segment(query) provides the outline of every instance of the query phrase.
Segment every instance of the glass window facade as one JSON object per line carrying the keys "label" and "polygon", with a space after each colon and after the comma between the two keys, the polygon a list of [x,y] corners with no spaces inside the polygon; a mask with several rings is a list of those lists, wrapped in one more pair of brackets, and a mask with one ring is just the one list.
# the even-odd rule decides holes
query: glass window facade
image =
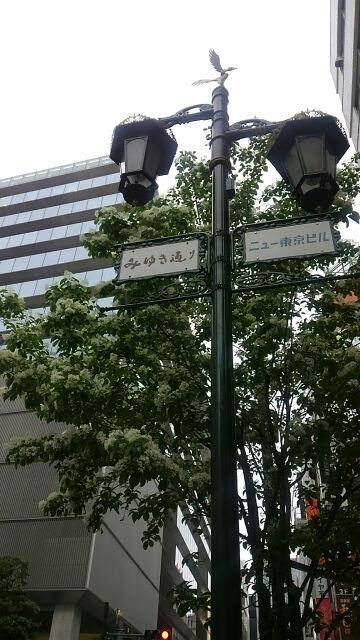
{"label": "glass window facade", "polygon": [[[122,202],[122,196],[117,190],[119,175],[117,168],[106,158],[93,159],[11,178],[0,180],[0,226],[4,235],[0,239],[0,288],[5,287],[14,290],[23,298],[28,299],[34,296],[43,296],[47,288],[62,278],[62,275],[54,277],[48,275],[50,269],[57,265],[64,265],[91,288],[100,282],[113,279],[115,275],[114,268],[91,268],[93,264],[86,250],[81,244],[80,237],[92,229],[97,229],[93,219],[74,222],[70,216],[75,213],[79,219],[82,212],[89,212],[86,217],[93,218],[96,209]],[[70,181],[72,172],[96,169],[105,165],[115,169],[114,173],[95,176],[86,176],[81,180]],[[100,195],[85,199],[61,202],[62,196],[68,200],[72,192],[78,196],[81,191],[96,189],[100,190]],[[48,252],[30,246],[25,256],[17,256],[16,248],[50,242]],[[40,269],[44,276],[30,282],[22,282],[22,277],[29,277],[28,270]],[[1,278],[8,274],[18,272],[18,281],[10,285],[1,285]],[[1,196],[2,188],[20,184],[21,193]],[[23,208],[26,202],[29,210],[6,215],[6,207],[18,204]],[[49,198],[49,207],[36,208],[35,202],[43,198]],[[61,184],[51,185],[51,177],[64,175]],[[27,222],[31,229],[20,234],[17,226]],[[84,259],[89,265],[88,270],[81,272],[77,266]],[[56,224],[58,216],[68,216],[69,224]],[[113,193],[101,195],[101,186],[109,190],[107,185],[113,185]],[[36,188],[35,180],[48,179],[48,184],[42,183],[41,188]],[[72,239],[73,247],[64,247],[66,237]],[[1,250],[7,250],[6,259],[1,260]],[[112,306],[112,300],[105,301],[105,306]],[[47,228],[38,229],[37,221]]]}
{"label": "glass window facade", "polygon": [[211,558],[211,551],[208,543],[206,538],[205,537],[203,533],[201,533],[200,536],[207,553],[209,558]]}
{"label": "glass window facade", "polygon": [[[0,284],[0,288],[7,288],[18,293],[21,297],[26,298],[35,295],[43,295],[49,286],[58,281],[64,276],[62,275],[58,276],[45,278],[34,281],[22,283],[16,283],[4,286]],[[89,286],[94,286],[100,282],[106,282],[113,279],[115,276],[115,271],[113,267],[107,267],[109,268],[98,269],[75,273],[74,276]],[[45,263],[45,254],[42,266],[46,266]],[[108,306],[108,301],[105,306]]]}
{"label": "glass window facade", "polygon": [[77,223],[72,225],[65,225],[58,227],[49,228],[22,234],[17,234],[9,236],[0,237],[0,250],[12,247],[21,246],[62,238],[79,236],[84,234],[92,229],[96,229],[96,225],[92,220],[81,223]]}
{"label": "glass window facade", "polygon": [[98,158],[82,161],[38,171],[2,179],[0,181],[0,187],[8,187],[13,185],[25,183],[40,179],[49,178],[61,175],[71,174],[71,173],[103,166],[109,165],[109,156],[103,156]]}
{"label": "glass window facade", "polygon": [[[49,311],[49,307],[40,307],[28,309],[28,316],[36,316],[40,315]],[[100,298],[97,300],[97,304],[102,307],[111,307],[113,304],[113,297],[108,297],[106,298]],[[5,330],[6,328],[2,318],[0,318],[0,332]]]}
{"label": "glass window facade", "polygon": [[5,248],[9,245],[9,248],[19,246],[21,245],[22,235],[23,234],[16,234],[16,235],[5,238],[1,238],[1,248]]}
{"label": "glass window facade", "polygon": [[37,254],[30,256],[27,266],[28,269],[38,268],[43,266],[44,256],[44,254]]}
{"label": "glass window facade", "polygon": [[184,514],[179,506],[177,509],[177,526],[190,552],[190,553],[197,552],[198,548],[194,538],[190,529],[186,522],[184,520]]}
{"label": "glass window facade", "polygon": [[[355,70],[356,74],[355,81],[354,104],[355,108],[360,111],[360,25],[358,31],[358,36],[357,47],[355,55]],[[360,23],[360,16],[359,21]]]}
{"label": "glass window facade", "polygon": [[35,200],[77,191],[89,189],[107,184],[119,182],[119,176],[118,172],[113,174],[110,174],[68,183],[22,193],[0,198],[0,207],[17,204],[26,201],[33,201]]}
{"label": "glass window facade", "polygon": [[68,248],[62,250],[52,251],[40,254],[36,254],[29,256],[23,256],[0,261],[0,273],[8,273],[16,271],[20,271],[38,266],[50,266],[63,263],[74,262],[90,258],[87,251],[82,245],[78,247]]}
{"label": "glass window facade", "polygon": [[197,587],[197,583],[191,571],[187,565],[184,561],[184,559],[178,547],[176,547],[175,552],[175,565],[177,569],[181,575],[184,580],[190,583],[190,588],[194,589]]}
{"label": "glass window facade", "polygon": [[121,203],[123,200],[122,194],[118,193],[114,193],[100,197],[77,201],[73,203],[66,203],[45,208],[35,209],[28,212],[21,212],[17,214],[5,215],[0,218],[0,227],[8,226],[30,221],[41,220],[44,218],[48,218],[94,209]]}

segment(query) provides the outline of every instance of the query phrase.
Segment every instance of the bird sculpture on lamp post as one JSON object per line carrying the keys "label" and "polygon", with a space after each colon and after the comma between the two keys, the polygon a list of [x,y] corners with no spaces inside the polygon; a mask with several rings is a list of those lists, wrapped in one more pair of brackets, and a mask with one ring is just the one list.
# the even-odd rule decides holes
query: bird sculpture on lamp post
{"label": "bird sculpture on lamp post", "polygon": [[210,49],[209,54],[209,58],[211,63],[215,70],[219,72],[220,76],[216,78],[210,79],[201,79],[196,81],[191,84],[198,86],[207,83],[213,82],[217,82],[221,86],[223,86],[226,79],[228,78],[229,72],[236,69],[236,67],[229,67],[224,69],[221,65],[220,59],[218,54],[212,49]]}

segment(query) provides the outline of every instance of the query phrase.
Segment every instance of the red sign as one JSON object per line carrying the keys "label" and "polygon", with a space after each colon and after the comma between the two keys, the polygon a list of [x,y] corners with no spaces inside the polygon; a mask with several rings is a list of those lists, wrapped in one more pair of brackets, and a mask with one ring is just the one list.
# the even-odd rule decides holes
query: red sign
{"label": "red sign", "polygon": [[310,497],[309,500],[304,499],[305,505],[306,515],[307,519],[311,519],[319,514],[318,504],[318,500],[315,498]]}
{"label": "red sign", "polygon": [[[336,583],[335,586],[336,602],[337,612],[341,614],[345,613],[349,607],[353,604],[353,592],[352,588],[345,584],[340,583]],[[352,640],[351,630],[352,618],[352,613],[350,612],[348,616],[346,614],[339,625],[341,640]]]}
{"label": "red sign", "polygon": [[[332,613],[330,601],[330,598],[324,598],[320,603],[317,611],[320,617],[320,625],[324,625],[324,629],[320,632],[319,636],[320,640],[324,640],[328,626],[332,623]],[[329,640],[335,640],[335,636],[333,631],[329,637]],[[319,599],[316,599],[316,602],[319,602]]]}

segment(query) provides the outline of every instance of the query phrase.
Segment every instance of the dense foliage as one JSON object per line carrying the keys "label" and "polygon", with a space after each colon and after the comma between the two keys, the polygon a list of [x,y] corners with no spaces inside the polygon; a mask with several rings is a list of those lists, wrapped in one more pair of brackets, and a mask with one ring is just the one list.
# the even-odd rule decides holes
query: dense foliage
{"label": "dense foliage", "polygon": [[39,610],[36,604],[28,598],[24,592],[26,585],[28,571],[27,564],[17,558],[6,556],[0,558],[0,638],[8,640],[30,640],[35,637],[35,632],[38,627],[37,620]]}
{"label": "dense foliage", "polygon": [[[320,575],[355,586],[355,599],[360,598],[360,577],[356,569],[360,545],[360,483],[357,476],[360,457],[358,429],[360,405],[360,352],[357,345],[360,333],[360,283],[351,277],[351,271],[360,271],[358,249],[345,241],[341,258],[332,256],[259,265],[248,269],[254,273],[274,271],[306,277],[314,271],[330,274],[336,265],[349,272],[349,280],[299,288],[289,287],[266,291],[250,290],[234,297],[233,308],[238,462],[243,481],[238,501],[242,544],[250,558],[244,570],[244,585],[251,584],[257,595],[261,640],[300,640],[305,624],[321,622],[310,597],[315,578]],[[98,529],[107,510],[129,510],[134,519],[145,519],[144,546],[154,544],[169,509],[186,502],[193,525],[201,529],[204,518],[211,519],[209,494],[210,410],[210,308],[207,299],[146,306],[110,314],[102,312],[89,288],[69,275],[46,292],[47,314],[32,319],[13,294],[1,293],[0,309],[7,325],[6,348],[0,351],[0,371],[5,377],[4,397],[12,399],[22,395],[28,408],[46,420],[67,423],[67,428],[60,434],[25,440],[11,446],[7,460],[21,466],[39,460],[51,463],[59,474],[59,491],[44,499],[44,513],[54,515],[86,513],[88,526]],[[92,256],[116,258],[116,244],[198,231],[211,232],[211,189],[208,166],[192,153],[182,153],[178,159],[176,185],[168,194],[142,209],[125,206],[97,211],[98,231],[85,235],[84,242]],[[282,182],[261,189],[265,169],[265,138],[233,150],[237,193],[231,204],[231,225],[303,215]],[[336,220],[357,220],[351,203],[360,190],[355,158],[338,173],[341,190],[332,210]],[[112,283],[100,284],[96,295],[114,297],[117,304],[129,304],[150,293],[156,294],[165,282],[160,279],[115,287]],[[315,515],[300,528],[294,526],[294,505],[317,499]],[[293,572],[295,552],[311,559],[298,580]],[[145,489],[152,480],[158,485],[155,493]],[[194,608],[194,594],[187,593],[188,607]]]}

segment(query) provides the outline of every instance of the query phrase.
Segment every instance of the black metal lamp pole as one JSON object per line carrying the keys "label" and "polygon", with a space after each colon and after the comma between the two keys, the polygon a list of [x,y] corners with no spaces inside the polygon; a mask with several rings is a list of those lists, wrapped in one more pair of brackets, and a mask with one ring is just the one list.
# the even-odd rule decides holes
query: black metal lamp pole
{"label": "black metal lamp pole", "polygon": [[211,254],[212,284],[211,399],[212,421],[211,448],[211,503],[212,603],[212,639],[217,640],[224,638],[242,639],[242,632],[238,501],[235,428],[232,338],[231,285],[231,246],[229,222],[229,207],[226,186],[230,165],[230,143],[226,133],[229,127],[227,107],[228,103],[228,93],[224,86],[218,86],[213,93],[213,113],[211,147],[212,193],[212,243]]}
{"label": "black metal lamp pole", "polygon": [[[123,165],[120,189],[129,204],[140,206],[152,199],[157,187],[154,177],[167,174],[176,152],[176,142],[165,131],[172,126],[202,120],[212,120],[211,151],[212,190],[211,291],[168,298],[168,301],[208,296],[212,298],[211,399],[212,432],[211,437],[211,507],[212,627],[212,640],[242,639],[242,616],[238,501],[232,342],[232,294],[237,292],[231,289],[231,241],[229,223],[229,204],[228,175],[231,168],[230,145],[237,140],[264,135],[278,129],[282,130],[268,156],[280,173],[294,188],[293,194],[307,211],[327,211],[338,188],[335,179],[336,164],[348,147],[348,141],[331,116],[277,123],[258,119],[243,120],[229,127],[228,110],[228,93],[223,84],[232,68],[222,70],[216,52],[210,52],[210,59],[215,69],[221,73],[219,84],[213,92],[211,105],[199,104],[188,107],[169,117],[119,125],[115,128],[110,156],[119,166]],[[154,304],[154,299],[130,305]],[[126,309],[129,305],[122,305],[117,309]],[[319,163],[314,168],[314,157]],[[338,276],[331,281],[348,276]]]}

